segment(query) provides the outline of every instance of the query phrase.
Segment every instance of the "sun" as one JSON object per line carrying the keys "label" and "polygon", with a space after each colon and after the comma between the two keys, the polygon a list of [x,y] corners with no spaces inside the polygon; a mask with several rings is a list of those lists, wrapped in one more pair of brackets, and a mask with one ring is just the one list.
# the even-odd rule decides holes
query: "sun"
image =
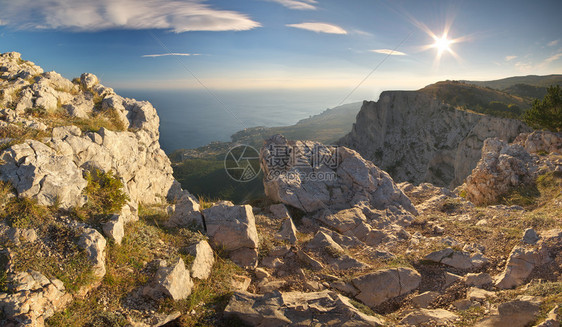
{"label": "sun", "polygon": [[437,49],[440,56],[444,51],[451,52],[451,50],[450,46],[453,42],[454,41],[448,39],[446,35],[442,35],[440,38],[435,36],[434,37],[435,42],[432,46],[432,47]]}

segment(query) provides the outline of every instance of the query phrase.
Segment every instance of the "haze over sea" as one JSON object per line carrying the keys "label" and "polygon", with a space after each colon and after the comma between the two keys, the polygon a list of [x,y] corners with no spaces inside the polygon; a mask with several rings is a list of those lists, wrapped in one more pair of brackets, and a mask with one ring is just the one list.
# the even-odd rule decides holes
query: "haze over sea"
{"label": "haze over sea", "polygon": [[[206,90],[146,90],[116,89],[117,93],[126,97],[150,101],[157,110],[160,118],[160,139],[161,147],[168,153],[181,148],[194,148],[205,145],[214,141],[230,141],[230,136],[234,133],[245,128],[259,126],[265,126],[270,127],[292,125],[300,120],[320,113],[326,109],[336,107],[344,98],[350,90],[272,90],[212,91],[213,95],[209,94]],[[372,100],[378,98],[378,92],[364,93],[355,93],[343,103],[348,103],[366,100]]]}

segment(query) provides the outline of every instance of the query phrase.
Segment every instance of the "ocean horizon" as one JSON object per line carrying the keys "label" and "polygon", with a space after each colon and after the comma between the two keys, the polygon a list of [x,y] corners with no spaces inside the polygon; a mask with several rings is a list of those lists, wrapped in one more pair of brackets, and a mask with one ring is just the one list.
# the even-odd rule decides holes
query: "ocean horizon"
{"label": "ocean horizon", "polygon": [[[151,102],[156,109],[160,118],[160,144],[167,154],[179,149],[197,148],[215,141],[230,141],[230,136],[236,132],[251,127],[262,126],[271,127],[293,125],[300,120],[320,113],[327,109],[336,107],[347,94],[349,90],[273,90],[215,91],[211,94],[205,90],[147,90],[117,89],[116,92],[122,96]],[[343,104],[365,100],[373,100],[375,96],[374,91],[372,95],[364,94],[354,94],[346,100]]]}

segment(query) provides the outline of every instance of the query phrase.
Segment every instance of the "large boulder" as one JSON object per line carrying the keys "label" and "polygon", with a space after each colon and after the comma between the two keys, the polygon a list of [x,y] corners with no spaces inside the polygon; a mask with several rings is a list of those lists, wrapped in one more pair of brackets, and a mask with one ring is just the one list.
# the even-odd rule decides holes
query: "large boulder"
{"label": "large boulder", "polygon": [[275,135],[267,140],[260,154],[261,165],[264,172],[264,186],[266,195],[274,201],[278,201],[307,212],[313,212],[324,209],[342,210],[362,204],[367,204],[373,208],[384,209],[390,206],[402,207],[412,213],[417,214],[416,210],[410,201],[396,185],[388,174],[360,156],[357,152],[344,147],[337,147],[325,146],[317,142],[307,141],[289,141],[281,135]]}
{"label": "large boulder", "polygon": [[482,148],[482,157],[471,174],[466,180],[465,189],[467,198],[475,204],[482,205],[497,203],[499,198],[514,188],[523,185],[529,185],[533,183],[537,176],[537,163],[536,157],[531,156],[521,145],[515,144],[510,145],[498,138],[486,139]]}
{"label": "large boulder", "polygon": [[276,291],[263,295],[259,295],[246,292],[235,292],[225,310],[224,314],[226,318],[236,317],[246,324],[253,326],[357,326],[384,326],[384,321],[380,318],[364,314],[352,305],[349,299],[334,292],[327,291],[309,293],[293,292],[281,293]]}
{"label": "large boulder", "polygon": [[228,252],[232,260],[240,266],[253,268],[257,265],[258,251],[258,235],[255,223],[255,218],[250,205],[235,205],[228,201],[222,201],[203,211],[208,236],[213,246],[220,248]]}
{"label": "large boulder", "polygon": [[365,304],[371,307],[379,305],[388,300],[401,295],[409,293],[418,287],[421,281],[421,276],[416,270],[409,268],[392,268],[381,270],[354,278],[352,281],[353,285],[360,291],[356,298]]}

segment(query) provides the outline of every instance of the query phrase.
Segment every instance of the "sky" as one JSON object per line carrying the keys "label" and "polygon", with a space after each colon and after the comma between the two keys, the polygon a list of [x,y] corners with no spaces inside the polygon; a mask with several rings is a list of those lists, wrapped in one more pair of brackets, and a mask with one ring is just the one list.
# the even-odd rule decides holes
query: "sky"
{"label": "sky", "polygon": [[295,89],[336,89],[346,93],[377,89],[416,89],[440,80],[488,80],[520,75],[542,75],[562,73],[562,1],[487,1],[475,0],[453,1],[323,0],[0,0],[0,52],[16,51],[47,70],[55,70],[70,79],[88,71],[99,76],[103,84],[120,89],[209,89],[214,90]]}

